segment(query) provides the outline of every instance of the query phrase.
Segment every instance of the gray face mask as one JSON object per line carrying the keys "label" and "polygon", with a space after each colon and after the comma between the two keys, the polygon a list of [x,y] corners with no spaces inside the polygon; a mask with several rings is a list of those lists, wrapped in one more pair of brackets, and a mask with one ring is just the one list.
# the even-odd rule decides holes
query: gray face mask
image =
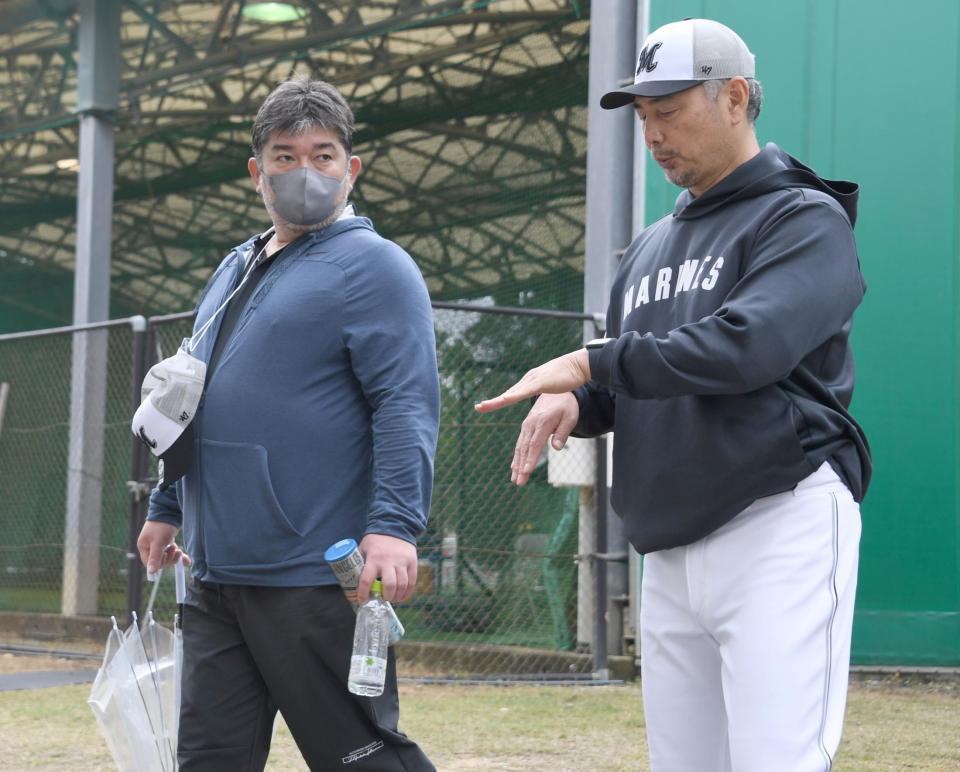
{"label": "gray face mask", "polygon": [[332,177],[306,167],[302,167],[282,174],[268,176],[267,180],[275,195],[272,206],[281,217],[288,222],[297,225],[315,225],[328,219],[335,212],[342,180],[336,177]]}

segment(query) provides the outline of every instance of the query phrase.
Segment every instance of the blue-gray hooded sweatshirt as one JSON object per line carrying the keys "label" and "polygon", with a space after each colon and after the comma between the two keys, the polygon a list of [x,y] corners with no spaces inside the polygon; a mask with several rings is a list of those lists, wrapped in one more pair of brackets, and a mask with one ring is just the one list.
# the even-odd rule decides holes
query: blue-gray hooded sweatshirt
{"label": "blue-gray hooded sweatshirt", "polygon": [[[349,537],[359,541],[365,533],[387,534],[413,542],[426,529],[439,418],[439,388],[432,311],[424,281],[412,258],[397,245],[380,237],[366,218],[352,216],[289,244],[269,266],[248,302],[207,383],[194,420],[195,445],[191,467],[175,487],[151,493],[148,519],[182,526],[195,577],[212,582],[274,586],[311,586],[336,583],[322,555],[333,542]],[[198,304],[194,329],[198,331],[237,286],[255,238],[230,251],[212,277]],[[221,313],[193,353],[208,362],[222,317]]]}
{"label": "blue-gray hooded sweatshirt", "polygon": [[698,198],[684,190],[672,213],[645,229],[627,249],[612,287],[606,331],[614,340],[589,352],[593,382],[576,392],[581,407],[577,435],[590,436],[614,429],[612,505],[625,522],[626,536],[641,553],[693,543],[727,522],[756,499],[790,489],[827,461],[860,502],[871,478],[871,460],[866,438],[848,411],[854,387],[854,364],[849,342],[851,318],[865,291],[853,235],[858,189],[853,183],[825,181],[772,143]]}

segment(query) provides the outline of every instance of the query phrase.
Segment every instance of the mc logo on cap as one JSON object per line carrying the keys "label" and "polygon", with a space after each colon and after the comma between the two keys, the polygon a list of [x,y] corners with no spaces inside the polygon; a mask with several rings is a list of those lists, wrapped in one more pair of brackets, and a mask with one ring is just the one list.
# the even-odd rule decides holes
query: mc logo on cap
{"label": "mc logo on cap", "polygon": [[635,73],[635,84],[639,79],[642,71],[651,72],[658,66],[654,60],[657,50],[661,47],[662,43],[657,42],[651,46],[645,46],[640,52]]}

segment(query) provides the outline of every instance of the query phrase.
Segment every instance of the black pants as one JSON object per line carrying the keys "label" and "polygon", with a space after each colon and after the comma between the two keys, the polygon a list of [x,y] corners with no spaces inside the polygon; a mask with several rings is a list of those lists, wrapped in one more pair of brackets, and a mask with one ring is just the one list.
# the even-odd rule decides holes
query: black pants
{"label": "black pants", "polygon": [[369,698],[349,694],[347,687],[355,614],[338,587],[280,588],[210,584],[195,581],[189,588],[183,614],[184,657],[178,757],[181,772],[241,772],[245,770],[263,770],[268,756],[274,719],[279,708],[310,770],[363,770],[371,772],[417,772],[435,768],[416,743],[397,730],[399,711],[394,654],[390,649],[386,687],[381,697]]}

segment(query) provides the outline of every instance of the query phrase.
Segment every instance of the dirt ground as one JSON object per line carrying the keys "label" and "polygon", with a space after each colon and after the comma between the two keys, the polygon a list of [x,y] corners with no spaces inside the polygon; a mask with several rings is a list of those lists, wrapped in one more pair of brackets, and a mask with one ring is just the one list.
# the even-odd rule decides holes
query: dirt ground
{"label": "dirt ground", "polygon": [[[524,772],[640,772],[647,769],[641,693],[636,685],[605,687],[578,686],[574,687],[427,685],[409,681],[401,685],[401,729],[419,742],[442,772],[486,772],[491,769]],[[854,674],[851,683],[843,741],[834,769],[838,772],[891,772],[902,770],[960,770],[960,673],[926,674],[889,673],[881,676]],[[0,770],[110,770],[114,768],[86,703],[89,684],[0,693]],[[37,657],[0,651],[0,674],[40,671],[92,669],[99,667],[104,644],[87,641],[51,642],[3,637],[0,644],[84,652],[95,656],[88,659],[63,658],[49,652]],[[305,772],[306,768],[282,719],[277,728],[267,772]]]}

